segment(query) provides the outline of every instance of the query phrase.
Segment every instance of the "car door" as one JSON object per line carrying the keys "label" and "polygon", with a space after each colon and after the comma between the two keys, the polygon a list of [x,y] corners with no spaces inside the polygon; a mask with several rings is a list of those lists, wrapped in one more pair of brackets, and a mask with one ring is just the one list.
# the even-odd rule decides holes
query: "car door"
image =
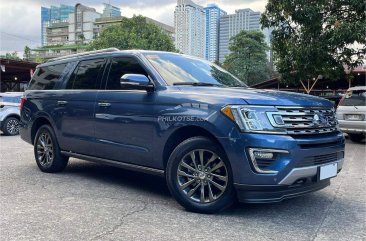
{"label": "car door", "polygon": [[58,99],[57,103],[59,108],[58,112],[61,113],[60,118],[61,140],[62,149],[78,153],[89,155],[93,155],[95,154],[93,146],[95,145],[94,132],[94,125],[95,120],[94,116],[95,112],[95,103],[97,94],[100,87],[103,74],[106,63],[106,58],[97,58],[95,59],[91,59],[83,60],[79,62],[69,78],[64,84],[62,92],[62,98]]}
{"label": "car door", "polygon": [[131,163],[146,166],[151,166],[152,157],[151,152],[153,140],[153,132],[154,118],[153,116],[155,92],[147,92],[146,90],[130,89],[126,89],[121,86],[121,77],[126,74],[139,74],[148,75],[144,68],[141,64],[137,57],[129,56],[113,57],[110,61],[108,76],[106,80],[105,89],[98,92],[96,108],[95,135],[98,146],[98,151],[97,156],[113,160]]}

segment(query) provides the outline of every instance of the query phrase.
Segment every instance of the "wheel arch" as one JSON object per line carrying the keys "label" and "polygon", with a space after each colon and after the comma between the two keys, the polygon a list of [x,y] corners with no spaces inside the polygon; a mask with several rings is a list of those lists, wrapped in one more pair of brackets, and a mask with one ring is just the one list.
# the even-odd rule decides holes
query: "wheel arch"
{"label": "wheel arch", "polygon": [[171,154],[176,147],[185,140],[190,139],[188,138],[200,136],[206,137],[213,141],[221,147],[227,159],[226,151],[223,147],[223,146],[215,136],[211,132],[204,128],[199,126],[191,125],[189,126],[185,126],[178,129],[171,133],[169,137],[165,143],[163,151],[163,161],[164,169],[166,168],[168,160]]}
{"label": "wheel arch", "polygon": [[36,135],[38,129],[43,125],[47,124],[51,126],[52,129],[53,127],[50,120],[46,117],[44,116],[40,116],[36,118],[32,125],[31,130],[31,140],[33,145],[34,143],[34,139]]}

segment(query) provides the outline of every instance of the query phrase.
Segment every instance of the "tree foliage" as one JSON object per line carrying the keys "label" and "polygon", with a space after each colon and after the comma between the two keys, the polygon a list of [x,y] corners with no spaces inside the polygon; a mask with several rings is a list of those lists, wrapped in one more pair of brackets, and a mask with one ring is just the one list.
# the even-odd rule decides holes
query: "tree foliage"
{"label": "tree foliage", "polygon": [[284,80],[291,81],[307,80],[315,78],[320,75],[333,79],[338,78],[344,71],[343,65],[353,68],[363,63],[366,51],[366,41],[365,34],[366,30],[365,15],[365,0],[359,0],[269,0],[264,13],[261,19],[261,23],[263,27],[273,28],[272,37],[272,46],[274,53],[277,70],[281,73]]}
{"label": "tree foliage", "polygon": [[230,54],[226,56],[224,63],[224,67],[229,71],[234,74],[247,84],[250,85],[264,81],[269,79],[271,71],[269,65],[266,52],[269,48],[265,41],[265,37],[263,33],[259,31],[249,31],[243,30],[235,36],[231,38],[229,45]]}
{"label": "tree foliage", "polygon": [[24,49],[23,59],[25,60],[29,60],[31,57],[31,48],[30,50],[29,46],[25,46]]}
{"label": "tree foliage", "polygon": [[18,55],[17,51],[15,51],[11,53],[5,53],[5,55],[1,55],[0,57],[3,58],[13,60],[20,60],[19,56]]}
{"label": "tree foliage", "polygon": [[89,49],[100,49],[114,47],[118,48],[122,50],[129,49],[159,50],[164,51],[176,51],[171,37],[166,34],[161,28],[156,25],[152,23],[147,23],[145,17],[139,16],[135,16],[131,18],[123,18],[120,24],[110,26],[105,29],[98,38],[91,42]]}

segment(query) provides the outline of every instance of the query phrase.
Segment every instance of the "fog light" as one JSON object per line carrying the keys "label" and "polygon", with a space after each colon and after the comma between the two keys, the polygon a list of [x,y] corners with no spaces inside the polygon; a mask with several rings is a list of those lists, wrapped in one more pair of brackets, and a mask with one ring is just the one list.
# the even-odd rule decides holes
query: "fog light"
{"label": "fog light", "polygon": [[273,159],[274,155],[272,152],[266,152],[258,151],[254,151],[254,153],[253,153],[255,158],[258,159],[256,158],[261,159]]}
{"label": "fog light", "polygon": [[271,163],[273,163],[281,156],[277,154],[288,154],[289,152],[285,150],[271,149],[252,148],[248,148],[250,158],[252,162],[254,168],[256,172],[266,174],[275,174],[279,172],[276,170],[272,170],[270,169]]}

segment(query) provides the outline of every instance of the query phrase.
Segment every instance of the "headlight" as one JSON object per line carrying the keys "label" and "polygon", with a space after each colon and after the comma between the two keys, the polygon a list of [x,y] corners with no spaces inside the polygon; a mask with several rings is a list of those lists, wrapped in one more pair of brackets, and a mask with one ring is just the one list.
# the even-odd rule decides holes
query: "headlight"
{"label": "headlight", "polygon": [[265,133],[282,134],[286,134],[286,130],[281,128],[277,128],[273,127],[268,118],[266,112],[273,112],[278,110],[274,107],[268,106],[258,106],[236,105],[229,105],[224,107],[221,111],[225,115],[232,120],[237,124],[241,131],[246,132]]}

